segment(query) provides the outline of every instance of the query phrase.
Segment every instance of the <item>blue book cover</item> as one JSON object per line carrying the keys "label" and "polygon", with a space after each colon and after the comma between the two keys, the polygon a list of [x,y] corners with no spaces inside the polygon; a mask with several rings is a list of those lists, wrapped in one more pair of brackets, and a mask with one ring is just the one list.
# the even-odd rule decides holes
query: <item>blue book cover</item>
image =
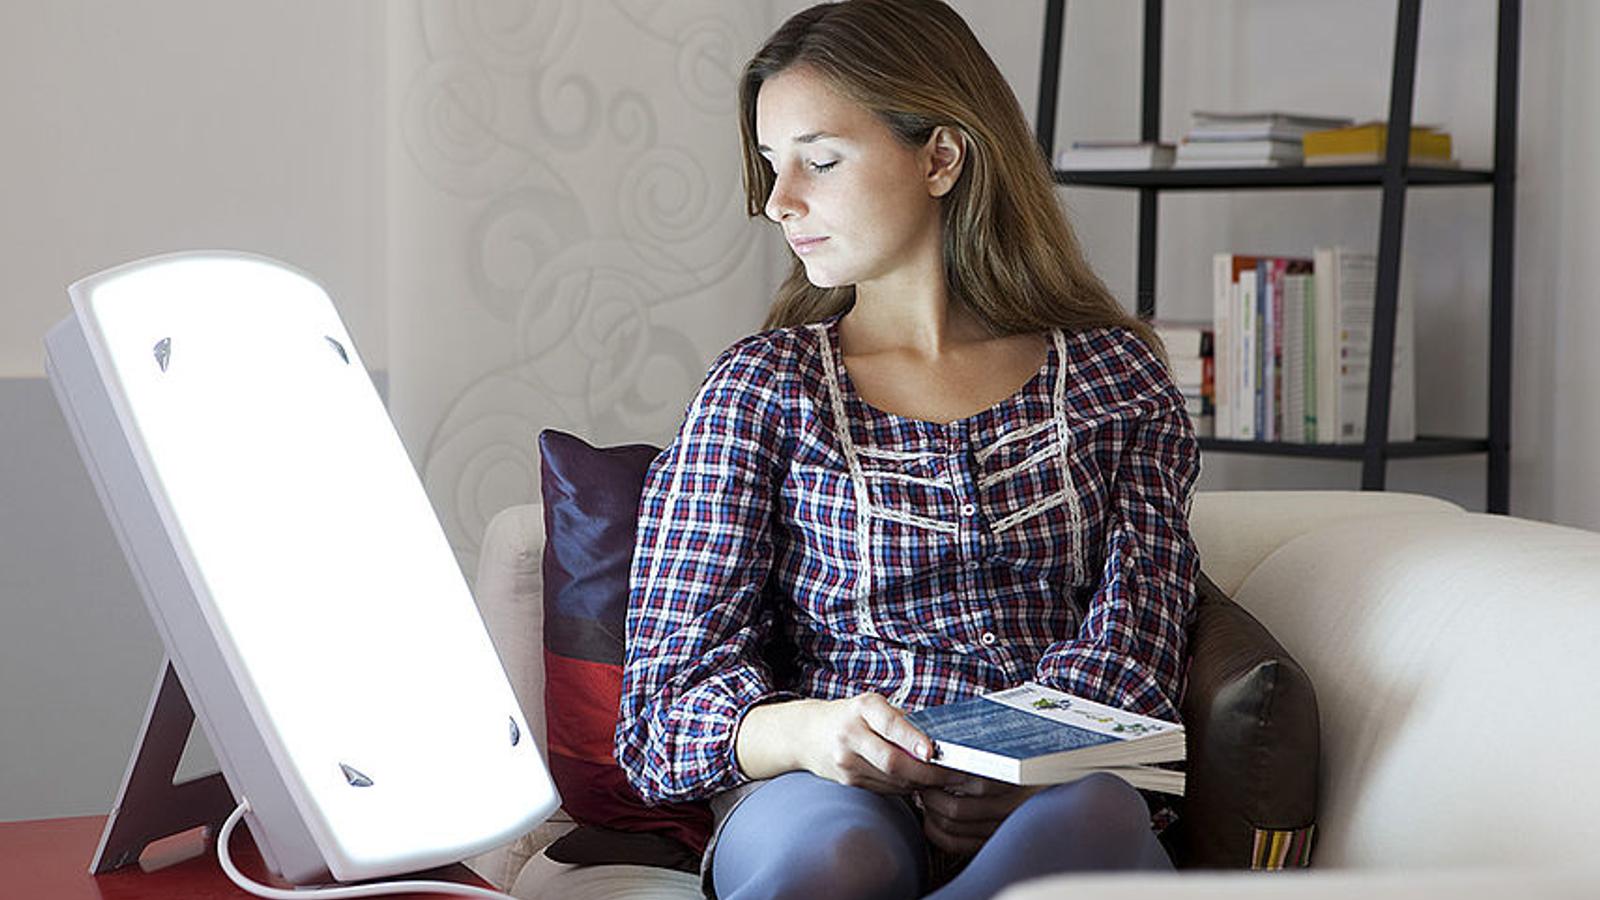
{"label": "blue book cover", "polygon": [[1119,738],[1040,716],[980,697],[910,713],[911,722],[936,741],[968,746],[1015,759],[1022,759],[1116,742]]}

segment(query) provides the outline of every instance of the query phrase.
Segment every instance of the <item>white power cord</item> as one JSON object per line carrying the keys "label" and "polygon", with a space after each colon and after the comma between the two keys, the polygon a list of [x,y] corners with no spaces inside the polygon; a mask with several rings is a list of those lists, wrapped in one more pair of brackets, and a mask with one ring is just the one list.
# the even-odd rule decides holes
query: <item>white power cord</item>
{"label": "white power cord", "polygon": [[304,900],[313,896],[327,899],[369,897],[408,893],[423,892],[500,900],[515,900],[510,895],[459,883],[421,880],[395,881],[359,885],[311,886],[286,889],[277,888],[251,880],[236,867],[229,854],[229,843],[232,832],[249,808],[248,799],[242,798],[240,804],[224,823],[217,840],[219,862],[227,875],[238,887],[254,895],[271,900]]}

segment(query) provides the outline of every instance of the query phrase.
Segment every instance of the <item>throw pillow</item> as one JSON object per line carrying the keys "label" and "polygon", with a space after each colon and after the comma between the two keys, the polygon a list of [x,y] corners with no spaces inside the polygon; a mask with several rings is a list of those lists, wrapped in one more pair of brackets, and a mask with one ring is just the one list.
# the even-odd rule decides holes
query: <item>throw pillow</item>
{"label": "throw pillow", "polygon": [[1197,585],[1197,614],[1190,634],[1188,679],[1180,710],[1187,734],[1187,788],[1172,844],[1178,864],[1182,867],[1276,869],[1309,866],[1316,813],[1319,754],[1319,722],[1315,693],[1306,672],[1253,616],[1236,604],[1202,572]]}
{"label": "throw pillow", "polygon": [[627,781],[615,759],[613,747],[621,690],[626,610],[638,507],[647,469],[660,449],[642,444],[597,448],[570,434],[545,429],[539,436],[546,537],[543,557],[545,678],[548,762],[564,807],[581,828],[548,847],[545,855],[562,862],[590,864],[631,863],[698,871],[698,858],[708,840],[712,819],[707,803],[647,805]]}

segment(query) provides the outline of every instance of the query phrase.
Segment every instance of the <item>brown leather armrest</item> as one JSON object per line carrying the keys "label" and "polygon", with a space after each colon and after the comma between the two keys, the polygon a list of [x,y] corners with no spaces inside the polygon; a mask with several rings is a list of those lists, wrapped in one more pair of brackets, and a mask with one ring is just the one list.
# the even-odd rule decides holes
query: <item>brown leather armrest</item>
{"label": "brown leather armrest", "polygon": [[1202,573],[1197,588],[1197,616],[1190,634],[1190,661],[1185,693],[1180,705],[1187,736],[1188,775],[1186,796],[1172,842],[1180,866],[1204,868],[1248,868],[1262,863],[1257,831],[1295,833],[1308,843],[1316,816],[1319,755],[1319,721],[1314,689],[1304,670],[1256,619],[1235,603]]}

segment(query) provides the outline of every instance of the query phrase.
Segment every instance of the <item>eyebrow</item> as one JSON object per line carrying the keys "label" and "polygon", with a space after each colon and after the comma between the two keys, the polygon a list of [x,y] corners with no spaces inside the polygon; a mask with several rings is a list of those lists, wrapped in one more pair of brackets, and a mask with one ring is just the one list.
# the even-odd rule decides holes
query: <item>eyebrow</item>
{"label": "eyebrow", "polygon": [[[811,144],[820,140],[831,139],[836,139],[838,135],[823,131],[815,131],[796,136],[792,141],[802,144]],[[765,155],[772,152],[772,148],[764,144],[758,144],[757,149],[760,154]]]}

